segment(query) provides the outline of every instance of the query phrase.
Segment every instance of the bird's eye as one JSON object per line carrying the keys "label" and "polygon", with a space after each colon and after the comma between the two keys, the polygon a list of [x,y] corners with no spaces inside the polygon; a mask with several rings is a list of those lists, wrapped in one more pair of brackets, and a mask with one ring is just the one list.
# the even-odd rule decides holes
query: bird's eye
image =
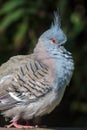
{"label": "bird's eye", "polygon": [[52,43],[56,43],[56,40],[53,38],[50,39]]}

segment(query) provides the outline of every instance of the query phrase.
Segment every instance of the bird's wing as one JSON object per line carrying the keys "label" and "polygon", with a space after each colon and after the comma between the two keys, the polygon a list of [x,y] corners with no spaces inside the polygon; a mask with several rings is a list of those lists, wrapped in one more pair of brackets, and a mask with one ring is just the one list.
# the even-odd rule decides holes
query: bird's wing
{"label": "bird's wing", "polygon": [[[48,79],[48,68],[47,66],[43,64],[38,61],[34,60],[31,58],[26,62],[24,62],[17,67],[18,64],[15,61],[14,63],[16,67],[13,67],[10,71],[10,73],[8,70],[8,74],[4,75],[0,80],[0,110],[4,110],[9,109],[18,104],[24,103],[23,104],[34,102],[48,93],[48,92],[52,90],[51,83]],[[9,67],[12,67],[10,64]]]}

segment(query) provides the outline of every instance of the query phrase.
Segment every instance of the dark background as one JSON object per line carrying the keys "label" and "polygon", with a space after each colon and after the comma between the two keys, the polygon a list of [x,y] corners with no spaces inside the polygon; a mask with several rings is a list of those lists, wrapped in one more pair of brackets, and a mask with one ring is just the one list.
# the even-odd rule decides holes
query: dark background
{"label": "dark background", "polygon": [[[31,53],[34,47],[37,42],[38,37],[47,29],[49,28],[53,19],[53,11],[58,10],[61,17],[62,27],[68,38],[68,42],[67,40],[65,47],[72,53],[74,59],[75,65],[75,69],[72,80],[71,81],[65,92],[64,96],[59,106],[49,115],[43,117],[41,123],[42,125],[46,125],[49,127],[62,127],[66,126],[75,127],[80,127],[87,126],[87,13],[86,0],[34,0],[0,0],[0,64],[1,64],[8,60],[10,56],[21,54],[26,54]],[[0,122],[0,126],[4,126],[5,122],[1,115]]]}

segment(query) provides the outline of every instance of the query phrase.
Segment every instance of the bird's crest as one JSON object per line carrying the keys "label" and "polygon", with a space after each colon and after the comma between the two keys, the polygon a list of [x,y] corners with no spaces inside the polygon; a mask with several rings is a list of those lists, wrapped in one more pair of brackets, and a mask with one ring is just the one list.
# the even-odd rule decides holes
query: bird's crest
{"label": "bird's crest", "polygon": [[60,17],[57,11],[54,11],[54,21],[52,23],[51,28],[54,28],[59,29],[61,25],[60,21]]}

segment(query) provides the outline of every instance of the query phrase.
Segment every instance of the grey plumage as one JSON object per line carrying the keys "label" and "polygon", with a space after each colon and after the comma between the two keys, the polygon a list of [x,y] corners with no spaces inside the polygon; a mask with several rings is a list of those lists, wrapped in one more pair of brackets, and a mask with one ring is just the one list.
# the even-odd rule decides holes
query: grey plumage
{"label": "grey plumage", "polygon": [[54,22],[49,30],[48,30],[41,35],[35,48],[33,54],[25,56],[19,55],[21,56],[15,56],[11,58],[5,63],[0,67],[0,110],[3,111],[3,114],[8,117],[12,117],[12,121],[16,121],[20,119],[21,118],[26,119],[30,119],[34,117],[41,116],[45,114],[49,113],[58,105],[62,98],[64,91],[66,87],[69,83],[72,76],[73,71],[74,67],[72,58],[71,53],[70,53],[62,46],[61,45],[65,43],[66,39],[65,35],[60,27],[59,17],[57,13],[55,13],[55,17]]}

